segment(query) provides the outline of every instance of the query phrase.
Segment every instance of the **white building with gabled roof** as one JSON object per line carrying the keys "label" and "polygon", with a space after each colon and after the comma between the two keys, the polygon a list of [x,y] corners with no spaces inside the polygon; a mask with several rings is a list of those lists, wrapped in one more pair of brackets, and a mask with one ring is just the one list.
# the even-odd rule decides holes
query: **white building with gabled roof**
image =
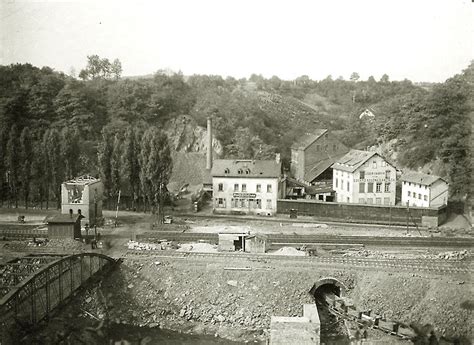
{"label": "white building with gabled roof", "polygon": [[246,160],[238,159],[234,160],[226,159],[218,160],[214,160],[211,171],[213,196],[213,212],[218,213],[252,214],[263,215],[274,215],[277,211],[277,203],[281,171],[281,162],[273,160]]}
{"label": "white building with gabled roof", "polygon": [[332,164],[333,172],[333,188],[336,194],[336,202],[387,205],[395,205],[396,187],[396,168],[378,153],[358,150],[352,150]]}
{"label": "white building with gabled roof", "polygon": [[416,172],[407,172],[401,176],[402,186],[402,195],[401,200],[403,205],[415,206],[418,207],[433,207],[445,205],[447,204],[449,191],[449,184],[442,177]]}

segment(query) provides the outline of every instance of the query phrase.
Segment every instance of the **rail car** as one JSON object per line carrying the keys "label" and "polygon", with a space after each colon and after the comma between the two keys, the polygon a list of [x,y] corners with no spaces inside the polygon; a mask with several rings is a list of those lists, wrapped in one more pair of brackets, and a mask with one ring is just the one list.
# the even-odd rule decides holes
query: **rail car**
{"label": "rail car", "polygon": [[372,328],[381,330],[389,334],[405,339],[411,339],[416,336],[415,331],[408,325],[398,322],[388,320],[379,315],[371,315],[371,311],[361,311],[356,308],[350,299],[342,297],[339,297],[332,293],[324,293],[324,301],[327,303],[329,312],[335,315],[348,320],[354,321],[361,325]]}

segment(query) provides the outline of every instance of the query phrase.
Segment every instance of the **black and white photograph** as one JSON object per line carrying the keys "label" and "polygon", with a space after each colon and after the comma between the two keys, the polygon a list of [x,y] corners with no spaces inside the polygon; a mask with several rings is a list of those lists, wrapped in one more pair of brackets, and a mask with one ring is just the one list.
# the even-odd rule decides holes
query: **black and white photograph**
{"label": "black and white photograph", "polygon": [[0,345],[412,345],[474,345],[474,0],[136,0],[0,0]]}

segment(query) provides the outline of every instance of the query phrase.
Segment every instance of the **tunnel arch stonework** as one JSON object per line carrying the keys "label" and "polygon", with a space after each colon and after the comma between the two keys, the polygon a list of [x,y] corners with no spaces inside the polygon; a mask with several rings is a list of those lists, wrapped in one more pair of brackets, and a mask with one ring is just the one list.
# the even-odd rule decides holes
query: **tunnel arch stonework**
{"label": "tunnel arch stonework", "polygon": [[333,277],[324,277],[319,279],[314,283],[314,284],[310,291],[311,294],[314,295],[317,289],[322,286],[328,284],[333,285],[339,288],[340,293],[340,297],[342,297],[346,295],[347,287],[342,282],[337,279]]}

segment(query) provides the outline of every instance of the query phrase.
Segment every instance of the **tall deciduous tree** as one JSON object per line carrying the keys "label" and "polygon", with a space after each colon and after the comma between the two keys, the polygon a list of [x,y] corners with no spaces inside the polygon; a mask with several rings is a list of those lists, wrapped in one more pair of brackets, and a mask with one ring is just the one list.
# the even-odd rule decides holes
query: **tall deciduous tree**
{"label": "tall deciduous tree", "polygon": [[118,196],[118,194],[121,189],[121,152],[122,146],[121,144],[122,140],[117,133],[113,139],[113,143],[112,152],[110,158],[111,180],[112,194],[114,198]]}
{"label": "tall deciduous tree", "polygon": [[21,161],[20,169],[21,189],[22,189],[25,206],[27,210],[29,200],[31,185],[32,176],[32,172],[31,168],[33,156],[33,145],[30,131],[28,127],[25,127],[22,131],[20,137],[20,163]]}
{"label": "tall deciduous tree", "polygon": [[104,193],[107,198],[110,198],[112,190],[112,179],[111,160],[110,158],[112,154],[113,148],[113,138],[107,130],[103,129],[102,132],[102,139],[98,146],[98,160],[100,177],[104,186]]}
{"label": "tall deciduous tree", "polygon": [[61,206],[61,185],[65,178],[64,173],[64,164],[62,159],[61,150],[61,137],[59,132],[55,129],[51,129],[48,134],[46,145],[46,151],[48,158],[48,165],[47,169],[50,169],[51,173],[51,188],[57,204],[58,210]]}
{"label": "tall deciduous tree", "polygon": [[62,129],[61,134],[61,156],[64,162],[64,170],[65,178],[68,179],[74,178],[78,174],[79,166],[80,149],[79,140],[79,135],[78,131],[67,126]]}
{"label": "tall deciduous tree", "polygon": [[172,163],[170,150],[166,135],[156,128],[152,127],[145,132],[141,145],[140,158],[140,178],[143,192],[145,192],[154,212],[158,206],[158,218],[161,223],[163,220],[163,199],[166,191],[166,187],[172,170]]}
{"label": "tall deciduous tree", "polygon": [[6,160],[8,181],[10,193],[10,201],[13,197],[16,209],[18,206],[18,201],[19,183],[18,179],[20,167],[20,162],[17,155],[19,143],[18,142],[18,130],[16,125],[13,125],[10,130],[9,137],[7,144],[6,155]]}
{"label": "tall deciduous tree", "polygon": [[126,131],[123,146],[121,161],[122,173],[129,187],[129,191],[132,198],[132,209],[135,209],[140,193],[140,168],[138,158],[140,152],[138,143],[135,136],[135,131],[133,127],[129,126]]}

